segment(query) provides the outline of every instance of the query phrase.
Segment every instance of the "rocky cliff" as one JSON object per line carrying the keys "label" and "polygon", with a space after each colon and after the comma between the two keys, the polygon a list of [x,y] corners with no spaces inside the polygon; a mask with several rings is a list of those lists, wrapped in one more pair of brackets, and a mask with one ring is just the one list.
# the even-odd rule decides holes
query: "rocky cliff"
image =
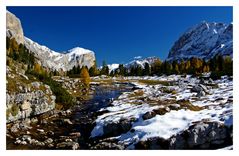
{"label": "rocky cliff", "polygon": [[25,73],[24,69],[21,69],[23,65],[16,62],[10,66],[7,66],[7,80],[6,103],[6,107],[7,123],[10,122],[20,119],[24,119],[32,116],[41,114],[54,109],[55,107],[55,101],[56,97],[53,94],[49,86],[42,83],[31,78],[31,79],[26,76]]}
{"label": "rocky cliff", "polygon": [[232,34],[233,26],[232,24],[214,23],[203,22],[193,27],[184,33],[174,44],[170,51],[168,56],[168,60],[186,60],[192,58],[190,57],[195,57],[204,59],[208,59],[212,58],[217,55],[227,56],[225,55],[227,55],[232,57],[233,47]]}
{"label": "rocky cliff", "polygon": [[86,49],[78,47],[72,49],[67,51],[60,52],[56,52],[52,50],[45,46],[39,44],[26,37],[24,37],[23,28],[22,28],[20,20],[13,14],[8,11],[7,10],[6,17],[7,25],[6,30],[7,36],[10,38],[15,38],[19,44],[21,43],[25,45],[30,51],[34,53],[35,57],[38,59],[42,66],[43,66],[52,70],[63,71],[67,71],[71,69],[75,66],[86,66],[89,68],[94,65],[95,61],[95,55],[93,51]]}
{"label": "rocky cliff", "polygon": [[24,44],[24,38],[23,31],[20,20],[13,14],[8,11],[7,10],[6,17],[6,35],[10,38],[14,37],[19,44],[21,43]]}
{"label": "rocky cliff", "polygon": [[39,44],[26,37],[25,38],[25,44],[28,49],[33,52],[36,58],[38,58],[42,65],[53,70],[61,71],[59,70],[67,71],[71,69],[75,66],[86,66],[89,68],[93,66],[95,62],[95,55],[93,51],[86,49],[78,47],[72,49],[64,52],[56,52],[52,50],[45,46]]}

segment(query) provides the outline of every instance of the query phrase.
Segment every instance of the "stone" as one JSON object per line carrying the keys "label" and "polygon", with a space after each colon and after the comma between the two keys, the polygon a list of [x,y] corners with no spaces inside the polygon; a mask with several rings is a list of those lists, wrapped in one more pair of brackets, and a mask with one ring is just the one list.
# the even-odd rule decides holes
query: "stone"
{"label": "stone", "polygon": [[54,136],[54,132],[53,131],[49,131],[48,130],[47,135],[51,137]]}
{"label": "stone", "polygon": [[90,149],[104,150],[108,149],[113,150],[123,150],[124,148],[124,146],[119,144],[108,142],[103,142],[99,143],[95,146]]}
{"label": "stone", "polygon": [[194,87],[190,90],[193,92],[199,93],[200,92],[204,90],[198,85],[197,85],[193,86]]}
{"label": "stone", "polygon": [[53,143],[53,139],[51,138],[46,139],[44,142],[46,145],[52,144],[50,143]]}
{"label": "stone", "polygon": [[169,108],[165,107],[167,108],[163,107],[165,108],[160,108],[152,110],[156,113],[154,114],[163,115],[170,111]]}
{"label": "stone", "polygon": [[198,92],[196,96],[200,98],[201,97],[203,97],[207,94],[203,91],[199,91],[201,92]]}
{"label": "stone", "polygon": [[201,122],[203,121],[196,123],[188,128],[187,130],[182,133],[178,134],[177,135],[170,138],[170,143],[169,148],[172,149],[211,149],[222,146],[222,145],[225,146],[225,144],[231,145],[232,141],[232,137],[230,141],[230,137],[228,132],[228,128],[222,124],[217,122]]}
{"label": "stone", "polygon": [[63,120],[65,124],[72,125],[73,123],[69,120],[71,119],[65,119]]}
{"label": "stone", "polygon": [[19,123],[15,123],[10,129],[11,132],[13,133],[17,133],[19,131],[20,127]]}
{"label": "stone", "polygon": [[70,109],[68,109],[67,111],[66,109],[66,114],[69,115],[72,113]]}
{"label": "stone", "polygon": [[149,111],[151,112],[146,112],[146,113],[142,115],[143,120],[151,119],[152,118],[156,116],[156,113],[153,111]]}
{"label": "stone", "polygon": [[60,142],[62,143],[58,143],[56,146],[57,149],[70,149],[75,150],[79,148],[79,144],[75,142]]}
{"label": "stone", "polygon": [[179,110],[180,109],[180,105],[178,104],[171,104],[167,107],[171,110]]}
{"label": "stone", "polygon": [[41,84],[40,83],[36,81],[37,82],[32,82],[31,84],[34,88],[39,89]]}
{"label": "stone", "polygon": [[107,125],[103,126],[103,129],[104,135],[109,136],[117,136],[123,133],[125,133],[129,131],[131,129],[132,125],[130,120],[124,119],[119,120],[121,121],[109,123]]}
{"label": "stone", "polygon": [[26,141],[29,143],[31,142],[31,136],[29,135],[23,135],[21,139],[21,140]]}
{"label": "stone", "polygon": [[38,134],[45,135],[45,131],[42,129],[38,129],[36,130],[40,133]]}
{"label": "stone", "polygon": [[69,134],[70,136],[79,137],[81,136],[81,133],[79,132],[73,132]]}
{"label": "stone", "polygon": [[34,123],[32,124],[37,123],[38,123],[38,121],[37,117],[35,117],[31,119],[31,123]]}
{"label": "stone", "polygon": [[53,95],[49,97],[52,99],[50,100],[55,101],[56,100],[56,96]]}
{"label": "stone", "polygon": [[164,138],[156,137],[152,137],[154,138],[150,138],[144,141],[140,141],[135,145],[135,149],[168,149],[168,140],[162,139]]}
{"label": "stone", "polygon": [[206,86],[202,84],[199,84],[199,85],[203,90],[205,93],[209,93],[209,92]]}
{"label": "stone", "polygon": [[27,110],[31,110],[31,103],[27,101],[24,101],[22,105],[20,106],[21,110],[24,110],[22,111]]}

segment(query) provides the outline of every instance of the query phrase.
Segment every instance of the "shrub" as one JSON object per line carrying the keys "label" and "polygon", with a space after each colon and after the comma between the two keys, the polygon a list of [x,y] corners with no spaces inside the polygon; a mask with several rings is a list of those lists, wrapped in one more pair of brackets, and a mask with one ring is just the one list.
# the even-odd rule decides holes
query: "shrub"
{"label": "shrub", "polygon": [[18,105],[14,104],[13,105],[11,108],[11,114],[14,116],[16,116],[18,113],[20,109],[19,109]]}

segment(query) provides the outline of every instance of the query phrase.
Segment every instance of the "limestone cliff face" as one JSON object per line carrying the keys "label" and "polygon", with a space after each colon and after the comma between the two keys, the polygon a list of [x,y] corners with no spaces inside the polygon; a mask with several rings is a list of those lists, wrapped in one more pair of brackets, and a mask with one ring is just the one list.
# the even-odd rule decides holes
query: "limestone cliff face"
{"label": "limestone cliff face", "polygon": [[38,59],[42,66],[52,70],[63,71],[67,71],[71,69],[75,66],[86,66],[89,68],[93,66],[95,62],[95,54],[93,51],[86,49],[78,47],[72,49],[67,51],[60,52],[56,52],[43,45],[41,45],[34,41],[24,36],[24,35],[20,20],[13,14],[8,11],[7,11],[6,15],[7,17],[6,21],[7,19],[6,33],[9,38],[15,38],[16,40],[19,44],[21,43],[25,45],[35,56]]}
{"label": "limestone cliff face", "polygon": [[23,119],[44,113],[54,109],[55,107],[55,100],[56,98],[53,94],[49,86],[48,85],[44,85],[42,82],[30,80],[24,73],[24,70],[18,69],[22,66],[21,65],[16,63],[12,67],[7,66],[7,81],[6,102],[6,107],[7,123],[21,119]]}
{"label": "limestone cliff face", "polygon": [[11,38],[13,38],[13,36],[20,45],[20,43],[24,44],[24,36],[23,31],[20,20],[13,14],[8,11],[7,10],[6,17],[6,35]]}
{"label": "limestone cliff face", "polygon": [[53,70],[61,71],[67,71],[71,69],[75,66],[86,66],[89,68],[88,69],[94,65],[95,61],[95,54],[93,51],[86,49],[78,47],[72,49],[67,51],[61,52],[57,52],[52,50],[45,46],[41,45],[36,42],[35,42],[30,39],[25,37],[25,44],[28,49],[35,54],[35,57],[41,62],[42,66],[46,67]]}

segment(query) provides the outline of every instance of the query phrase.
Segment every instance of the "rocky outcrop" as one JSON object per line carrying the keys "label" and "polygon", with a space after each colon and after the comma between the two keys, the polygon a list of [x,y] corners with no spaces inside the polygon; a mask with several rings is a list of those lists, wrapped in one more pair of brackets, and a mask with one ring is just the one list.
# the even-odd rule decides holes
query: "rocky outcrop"
{"label": "rocky outcrop", "polygon": [[198,149],[196,148],[204,149],[217,148],[232,144],[232,136],[231,138],[232,131],[232,127],[228,127],[223,124],[216,122],[200,122],[191,126],[185,131],[182,133],[172,137],[170,140],[170,147],[168,148],[175,149]]}
{"label": "rocky outcrop", "polygon": [[24,44],[24,38],[23,31],[20,20],[13,14],[8,11],[7,10],[6,17],[6,33],[7,37],[11,38],[15,38],[18,43],[20,44],[20,43]]}
{"label": "rocky outcrop", "polygon": [[227,55],[232,57],[232,51],[233,53],[232,46],[232,32],[233,26],[232,24],[214,23],[203,22],[199,24],[190,29],[181,36],[174,44],[170,51],[168,56],[168,60],[186,60],[191,58],[194,57],[205,59],[209,59],[215,57],[213,56],[220,55],[225,56]]}
{"label": "rocky outcrop", "polygon": [[107,136],[117,136],[123,133],[125,133],[129,131],[131,129],[132,125],[132,121],[136,119],[129,119],[131,120],[126,119],[122,119],[117,122],[114,122],[107,124],[103,127],[104,135]]}
{"label": "rocky outcrop", "polygon": [[224,125],[220,123],[216,122],[198,122],[191,126],[186,130],[181,133],[178,134],[173,136],[168,139],[166,139],[158,137],[150,138],[144,141],[139,141],[135,146],[136,149],[215,149],[220,148],[231,145],[232,143],[232,127],[227,127]]}
{"label": "rocky outcrop", "polygon": [[[52,93],[51,89],[46,85],[40,82],[34,82],[32,83],[27,86],[31,89],[27,90],[23,89],[20,93],[7,93],[6,97],[7,105],[7,122],[15,121],[15,120],[28,118],[28,117],[41,114],[51,110],[55,108],[55,98],[56,98]],[[33,84],[38,84],[36,85],[40,87],[34,88]]]}

